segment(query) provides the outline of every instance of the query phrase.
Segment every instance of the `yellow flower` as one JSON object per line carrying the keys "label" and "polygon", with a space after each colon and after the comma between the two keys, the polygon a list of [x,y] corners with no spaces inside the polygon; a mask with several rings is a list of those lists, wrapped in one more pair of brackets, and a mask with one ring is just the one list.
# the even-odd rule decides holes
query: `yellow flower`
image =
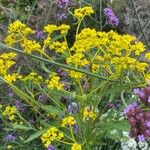
{"label": "yellow flower", "polygon": [[10,120],[14,120],[15,119],[15,115],[17,112],[17,108],[14,106],[7,106],[2,114],[2,115],[7,116]]}
{"label": "yellow flower", "polygon": [[82,73],[75,71],[71,71],[73,70],[69,71],[70,78],[71,77],[77,79],[81,79],[83,77],[83,73]]}
{"label": "yellow flower", "polygon": [[59,43],[61,42],[55,41],[57,42],[53,42],[50,46],[50,47],[48,48],[53,49],[57,52],[63,53],[67,48],[67,43],[65,42]]}
{"label": "yellow flower", "polygon": [[18,54],[14,53],[10,52],[11,53],[4,53],[0,55],[0,75],[6,75],[7,74],[7,70],[13,65],[16,63],[10,59],[16,58],[14,57]]}
{"label": "yellow flower", "polygon": [[76,143],[74,143],[71,148],[71,150],[82,150],[82,146],[80,144]]}
{"label": "yellow flower", "polygon": [[83,114],[83,120],[87,119],[88,121],[90,118],[93,122],[95,120],[97,116],[95,112],[91,110],[90,110],[87,108],[85,108]]}
{"label": "yellow flower", "polygon": [[50,75],[50,80],[46,80],[47,86],[48,88],[52,90],[52,89],[57,88],[55,89],[59,90],[63,89],[64,84],[62,83],[60,83],[60,77],[56,75],[52,74],[54,75]]}
{"label": "yellow flower", "polygon": [[92,64],[92,71],[95,72],[98,68],[99,70],[99,65],[96,64]]}
{"label": "yellow flower", "polygon": [[64,136],[63,132],[59,132],[57,128],[56,127],[53,127],[49,128],[47,132],[46,132],[42,135],[41,139],[45,147],[48,148],[48,147],[51,143],[51,141],[52,143],[55,139],[56,141],[62,139]]}
{"label": "yellow flower", "polygon": [[62,122],[61,126],[63,127],[67,125],[70,125],[71,126],[76,124],[76,121],[73,116],[67,116],[69,117],[65,117],[62,121]]}
{"label": "yellow flower", "polygon": [[70,28],[70,26],[68,25],[62,24],[60,27],[59,25],[57,29],[60,30],[61,35],[62,34],[67,33]]}
{"label": "yellow flower", "polygon": [[52,24],[47,24],[49,25],[44,26],[44,32],[46,32],[50,34],[54,31],[57,30],[57,26]]}
{"label": "yellow flower", "polygon": [[4,80],[9,84],[13,84],[11,83],[14,82],[18,79],[21,79],[22,77],[22,76],[16,73],[12,73],[14,74],[8,74],[4,76]]}
{"label": "yellow flower", "polygon": [[12,149],[12,145],[8,145],[7,148],[8,149]]}
{"label": "yellow flower", "polygon": [[42,76],[39,75],[35,72],[30,72],[30,74],[21,79],[24,81],[28,81],[28,80],[33,82],[34,83],[39,83],[43,80]]}
{"label": "yellow flower", "polygon": [[150,53],[146,53],[145,58],[149,60],[150,60]]}
{"label": "yellow flower", "polygon": [[35,41],[24,39],[21,43],[21,45],[25,52],[30,54],[34,51],[36,51],[40,52],[41,47],[40,44]]}
{"label": "yellow flower", "polygon": [[89,15],[94,13],[94,12],[92,8],[93,7],[89,7],[87,6],[82,8],[76,9],[75,8],[74,15],[77,19],[82,19],[84,16]]}

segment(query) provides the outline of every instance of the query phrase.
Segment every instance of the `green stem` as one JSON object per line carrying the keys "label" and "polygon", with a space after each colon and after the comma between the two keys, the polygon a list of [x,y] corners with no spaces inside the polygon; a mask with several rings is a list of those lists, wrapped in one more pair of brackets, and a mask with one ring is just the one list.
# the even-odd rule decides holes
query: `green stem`
{"label": "green stem", "polygon": [[37,60],[45,62],[58,66],[71,70],[72,70],[83,73],[84,74],[86,74],[94,77],[99,78],[103,80],[108,80],[112,82],[120,82],[116,80],[112,80],[108,78],[103,77],[93,73],[86,71],[82,69],[74,68],[70,66],[68,66],[64,64],[59,63],[54,61],[51,61],[41,57],[39,57],[35,55],[26,53],[23,51],[15,48],[9,47],[8,47],[5,45],[1,43],[0,42],[0,47],[7,49],[9,49],[13,51],[24,55],[29,56]]}

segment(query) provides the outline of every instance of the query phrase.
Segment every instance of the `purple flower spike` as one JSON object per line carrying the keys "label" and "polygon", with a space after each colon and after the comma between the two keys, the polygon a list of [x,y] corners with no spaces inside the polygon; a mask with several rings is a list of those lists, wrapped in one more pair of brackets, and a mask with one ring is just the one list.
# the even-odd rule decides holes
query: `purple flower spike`
{"label": "purple flower spike", "polygon": [[48,150],[55,150],[55,148],[51,145],[49,145],[47,149]]}
{"label": "purple flower spike", "polygon": [[63,8],[68,6],[69,4],[69,0],[57,0],[56,3],[59,8]]}
{"label": "purple flower spike", "polygon": [[108,7],[104,9],[104,14],[107,18],[108,19],[108,23],[113,26],[113,27],[118,26],[119,22],[119,20],[112,10],[112,9]]}
{"label": "purple flower spike", "polygon": [[74,102],[72,102],[72,104],[68,106],[67,110],[69,114],[73,114],[71,113],[76,112],[78,111],[78,107],[76,103]]}
{"label": "purple flower spike", "polygon": [[77,124],[76,123],[73,127],[73,130],[76,134],[79,130],[79,128]]}
{"label": "purple flower spike", "polygon": [[137,88],[133,90],[134,93],[139,94],[141,90],[138,88]]}
{"label": "purple flower spike", "polygon": [[16,137],[14,135],[10,134],[9,133],[6,137],[6,140],[10,142],[15,141]]}
{"label": "purple flower spike", "polygon": [[14,96],[13,93],[9,92],[8,95],[8,96],[12,98]]}
{"label": "purple flower spike", "polygon": [[138,138],[139,141],[144,142],[145,140],[145,139],[144,135],[139,135]]}
{"label": "purple flower spike", "polygon": [[25,109],[23,104],[18,100],[17,99],[14,103],[15,107],[20,111],[24,111],[24,109]]}
{"label": "purple flower spike", "polygon": [[65,12],[62,12],[57,14],[57,19],[60,20],[66,19],[67,17]]}

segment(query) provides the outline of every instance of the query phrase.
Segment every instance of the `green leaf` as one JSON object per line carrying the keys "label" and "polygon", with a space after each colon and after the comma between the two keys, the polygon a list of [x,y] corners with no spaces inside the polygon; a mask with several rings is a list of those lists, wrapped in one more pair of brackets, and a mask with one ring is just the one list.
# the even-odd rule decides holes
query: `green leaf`
{"label": "green leaf", "polygon": [[22,99],[28,102],[30,99],[32,102],[32,98],[28,95],[22,91],[17,87],[13,85],[11,85],[12,88],[15,93]]}
{"label": "green leaf", "polygon": [[24,125],[12,124],[12,127],[15,129],[26,130],[26,131],[30,130],[34,130],[30,127],[28,127]]}
{"label": "green leaf", "polygon": [[42,108],[46,111],[48,111],[46,112],[52,115],[59,115],[63,113],[63,111],[53,106],[42,106]]}
{"label": "green leaf", "polygon": [[24,141],[24,143],[27,143],[37,138],[43,134],[43,133],[47,131],[47,128],[39,131],[38,131],[30,136],[29,138]]}

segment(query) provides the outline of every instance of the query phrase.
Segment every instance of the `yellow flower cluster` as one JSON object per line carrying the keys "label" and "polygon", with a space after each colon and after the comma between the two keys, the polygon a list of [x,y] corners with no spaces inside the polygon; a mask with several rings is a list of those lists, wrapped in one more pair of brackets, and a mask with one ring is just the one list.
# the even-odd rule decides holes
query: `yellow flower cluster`
{"label": "yellow flower cluster", "polygon": [[52,143],[55,139],[56,141],[62,139],[64,136],[63,132],[59,132],[57,128],[55,127],[51,127],[47,132],[42,135],[41,139],[45,147],[48,148],[48,147],[51,143],[51,141]]}
{"label": "yellow flower cluster", "polygon": [[50,80],[46,80],[47,86],[48,88],[52,90],[52,89],[57,88],[55,89],[59,90],[63,89],[64,84],[62,83],[60,83],[60,77],[56,75],[54,74],[56,73],[52,74],[49,76]]}
{"label": "yellow flower cluster", "polygon": [[[144,62],[141,62],[136,59],[136,56],[138,56],[143,52],[145,51],[145,48],[142,42],[138,42],[134,36],[128,35],[120,35],[117,33],[113,31],[105,32],[98,32],[94,29],[86,28],[84,28],[80,33],[76,35],[76,40],[73,46],[72,46],[70,50],[73,51],[73,55],[71,55],[67,58],[66,59],[67,64],[72,65],[75,67],[77,67],[81,68],[85,65],[89,65],[89,69],[91,67],[93,72],[97,71],[99,68],[108,70],[114,73],[117,71],[118,75],[122,72],[126,70],[129,70],[138,71],[142,73],[145,71],[148,66],[148,64]],[[147,56],[148,59],[148,53],[146,56]],[[74,72],[72,76],[75,74]]]}
{"label": "yellow flower cluster", "polygon": [[93,122],[95,120],[97,116],[95,112],[91,110],[88,110],[88,108],[85,108],[83,114],[83,120],[88,119],[86,120],[91,119]]}
{"label": "yellow flower cluster", "polygon": [[41,76],[35,72],[29,72],[31,73],[23,78],[22,79],[22,80],[27,81],[32,81],[34,83],[39,83],[43,80],[42,76]]}
{"label": "yellow flower cluster", "polygon": [[80,79],[82,78],[84,74],[79,72],[70,70],[69,73],[69,74],[71,78]]}
{"label": "yellow flower cluster", "polygon": [[4,53],[0,55],[0,75],[6,75],[7,74],[7,70],[13,65],[15,64],[15,61],[11,60],[14,59],[16,57],[16,53],[11,52],[9,53]]}
{"label": "yellow flower cluster", "polygon": [[25,52],[30,54],[34,51],[36,51],[40,52],[41,48],[40,44],[35,41],[24,39],[23,39],[21,43],[21,47],[23,48]]}
{"label": "yellow flower cluster", "polygon": [[17,79],[21,79],[23,77],[17,73],[12,73],[14,74],[8,74],[4,76],[4,80],[9,84],[13,84],[11,83],[17,80]]}
{"label": "yellow flower cluster", "polygon": [[[52,39],[51,34],[55,31],[60,31],[61,34],[67,34],[69,29],[70,29],[70,26],[65,24],[63,24],[59,26],[53,25],[54,24],[49,24],[45,26],[44,27],[44,32],[47,32],[48,34],[45,40],[44,41],[44,46],[43,46],[44,48],[48,46],[49,46],[50,49],[53,49],[57,52],[61,52],[61,53],[65,51],[67,48],[67,43],[65,42],[59,43],[61,42],[55,41],[53,41],[53,42],[50,40]],[[52,45],[51,43],[52,42]]]}
{"label": "yellow flower cluster", "polygon": [[49,48],[54,50],[59,53],[63,53],[67,48],[67,43],[65,41],[61,43],[62,42],[57,41],[55,42],[53,42],[49,47]]}
{"label": "yellow flower cluster", "polygon": [[150,60],[150,53],[146,53],[145,58],[148,60]]}
{"label": "yellow flower cluster", "polygon": [[82,146],[80,144],[76,143],[74,143],[71,148],[71,150],[82,150]]}
{"label": "yellow flower cluster", "polygon": [[67,125],[72,126],[76,124],[76,121],[73,116],[67,116],[69,117],[65,117],[62,121],[62,122],[61,126],[64,127]]}
{"label": "yellow flower cluster", "polygon": [[14,106],[7,106],[2,114],[3,115],[8,117],[10,121],[11,120],[14,120],[15,119],[15,115],[17,112],[17,108]]}
{"label": "yellow flower cluster", "polygon": [[91,8],[93,7],[89,7],[87,6],[82,8],[76,9],[75,8],[74,15],[77,19],[81,19],[87,15],[90,15],[94,13],[93,9]]}
{"label": "yellow flower cluster", "polygon": [[9,25],[8,30],[8,35],[5,40],[6,45],[11,46],[14,44],[15,44],[15,42],[21,41],[21,39],[26,37],[27,35],[36,32],[34,31],[28,27],[24,24],[22,23],[18,20],[14,22]]}

